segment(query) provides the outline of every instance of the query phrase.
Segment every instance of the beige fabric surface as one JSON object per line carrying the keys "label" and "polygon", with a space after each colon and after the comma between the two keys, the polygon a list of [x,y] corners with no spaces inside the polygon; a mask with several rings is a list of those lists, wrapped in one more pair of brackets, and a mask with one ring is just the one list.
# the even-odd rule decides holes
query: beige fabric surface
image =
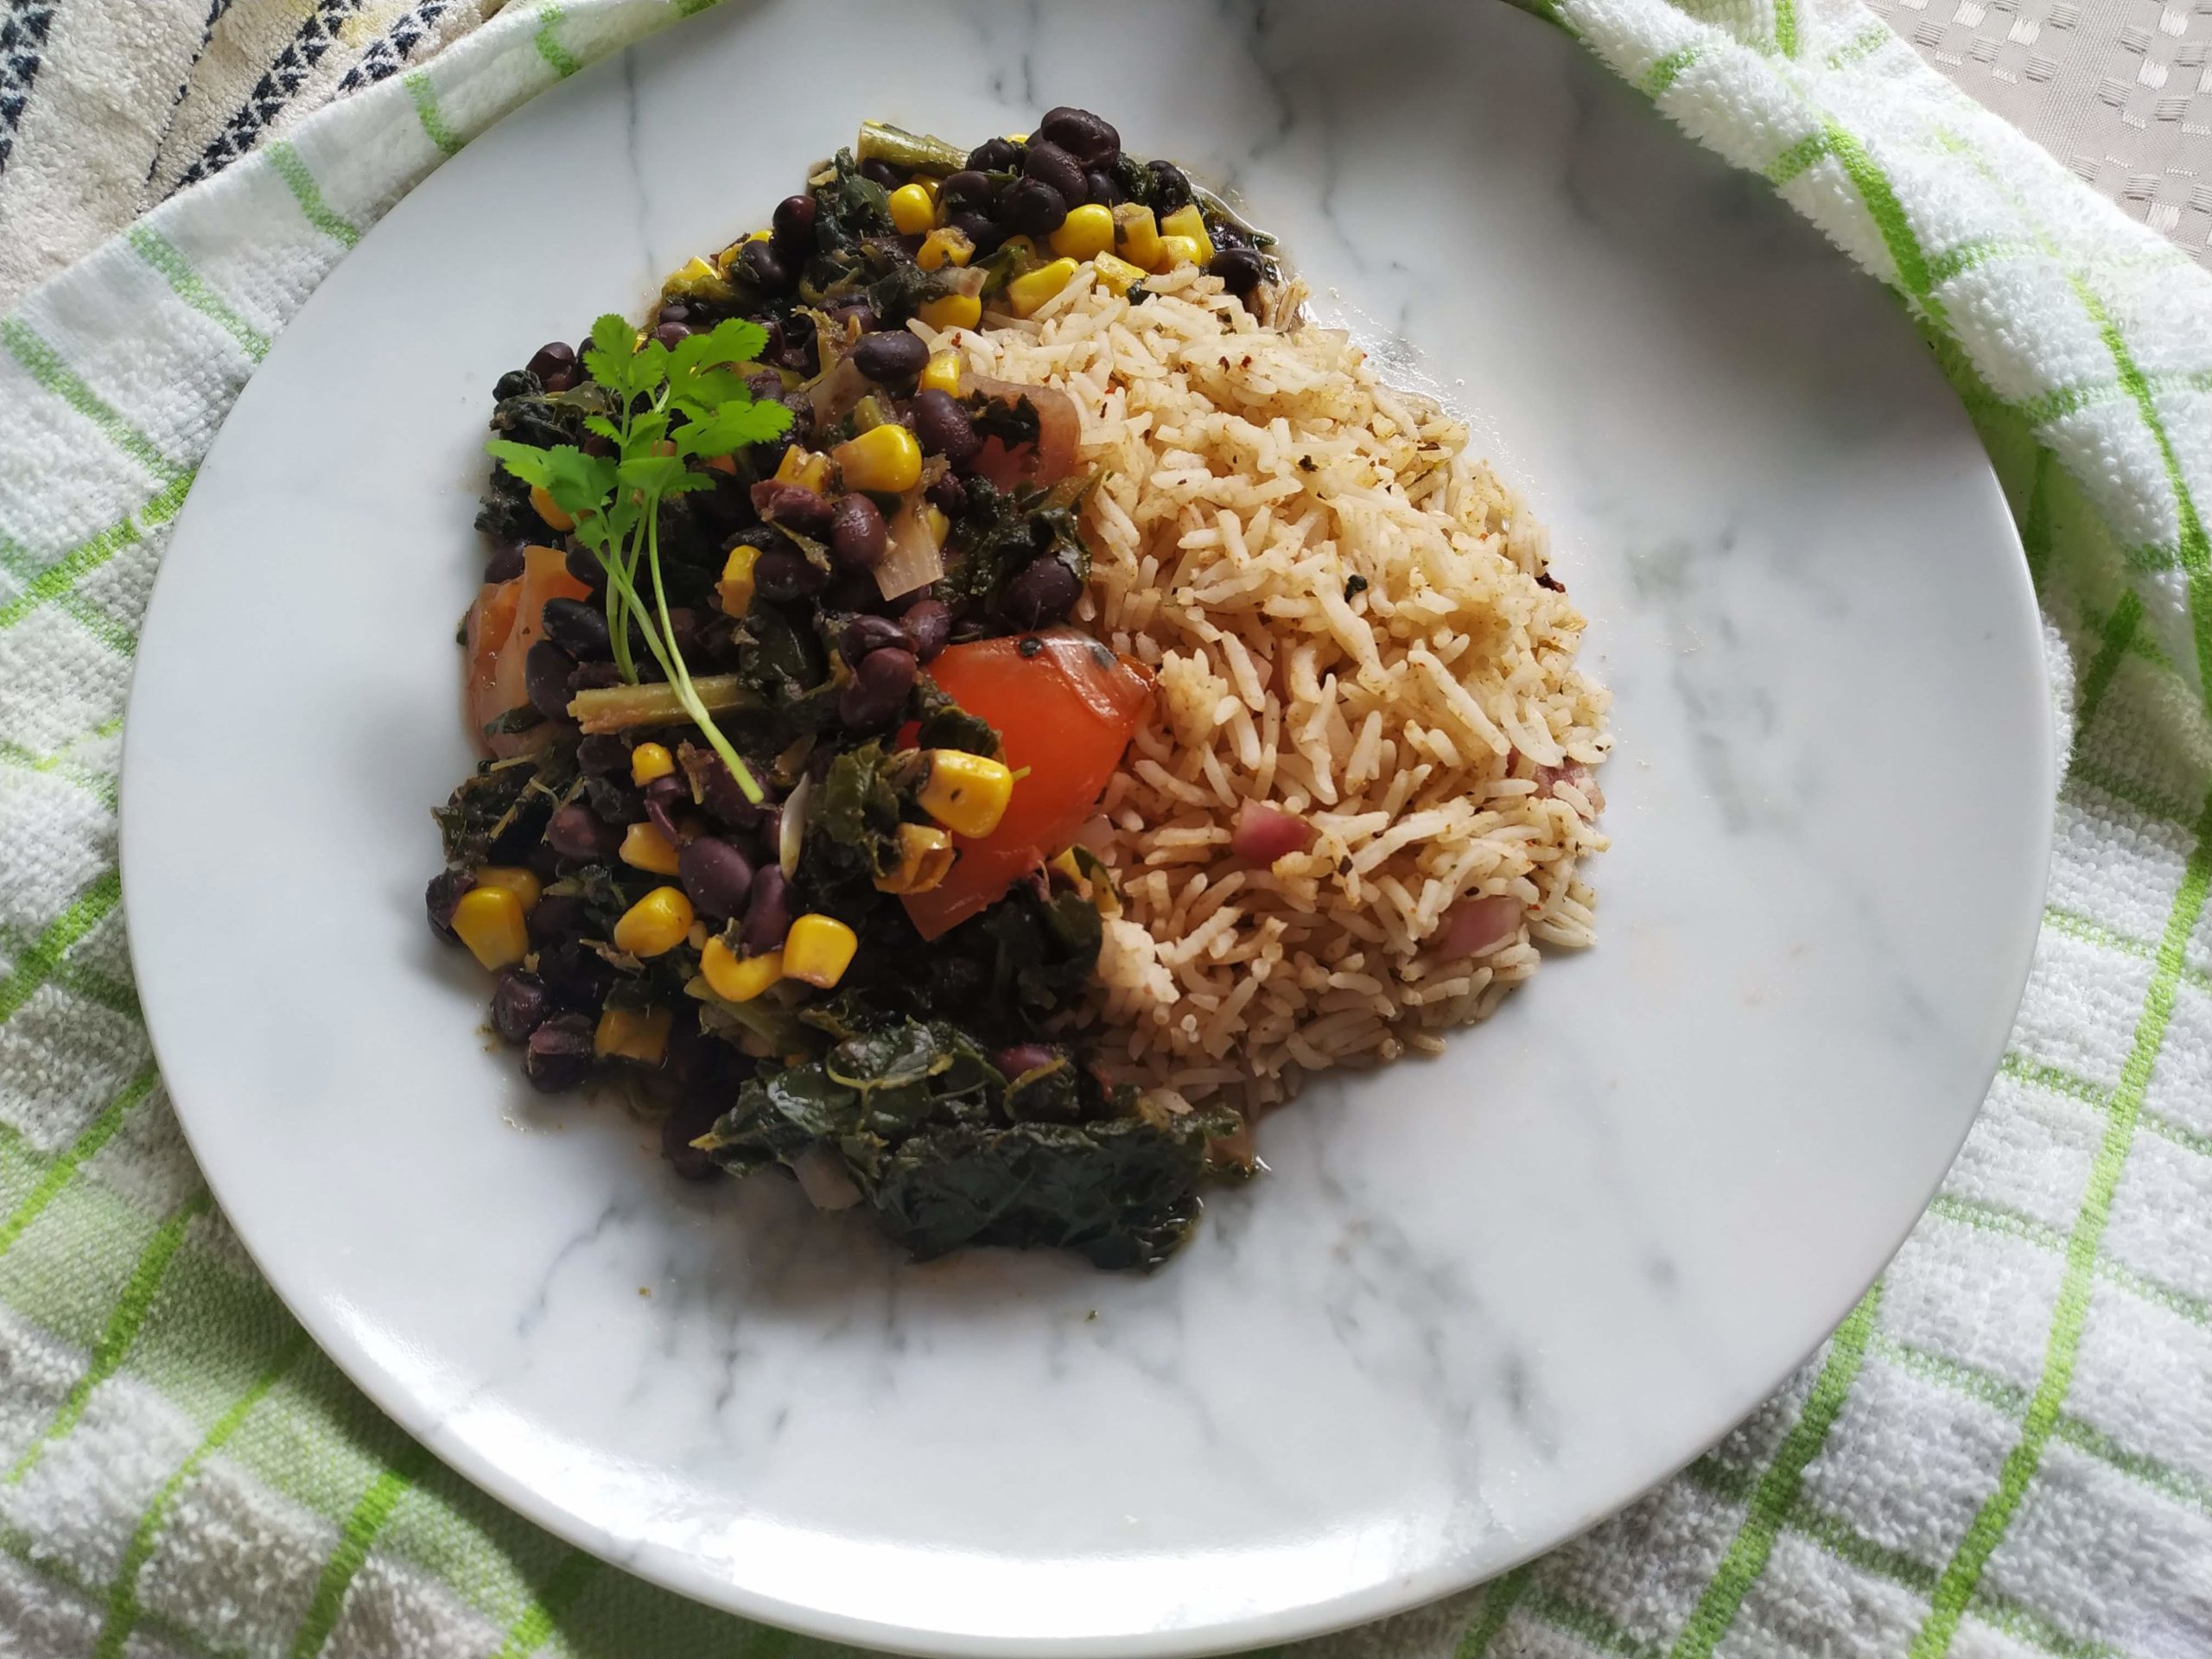
{"label": "beige fabric surface", "polygon": [[2095,189],[2212,266],[2212,69],[2208,68],[2208,41],[2212,41],[2212,0],[1867,0],[1872,10],[1968,94],[2027,133]]}

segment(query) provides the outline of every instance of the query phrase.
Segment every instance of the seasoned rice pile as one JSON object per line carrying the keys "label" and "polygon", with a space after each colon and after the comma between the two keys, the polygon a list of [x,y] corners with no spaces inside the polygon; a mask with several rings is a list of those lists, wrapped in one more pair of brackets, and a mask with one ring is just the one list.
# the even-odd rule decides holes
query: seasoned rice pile
{"label": "seasoned rice pile", "polygon": [[[1592,895],[1577,867],[1603,845],[1592,770],[1607,752],[1606,696],[1573,663],[1584,621],[1561,591],[1544,584],[1544,534],[1468,446],[1466,429],[1423,402],[1386,389],[1343,333],[1297,323],[1299,292],[1280,294],[1265,327],[1195,268],[1147,280],[1154,297],[1135,307],[1091,284],[1084,274],[1035,317],[957,336],[971,368],[1004,379],[1064,387],[1083,409],[1083,461],[1103,474],[1084,512],[1096,563],[1077,621],[1158,671],[1159,713],[1108,790],[1095,840],[1124,900],[1106,927],[1099,1014],[1108,1058],[1143,1084],[1257,1108],[1294,1094],[1305,1073],[1441,1048],[1440,1030],[1481,1018],[1539,964],[1536,941],[1575,947],[1592,941]],[[1231,851],[1232,824],[1248,798],[1296,814],[1319,831],[1313,849],[1256,866]],[[1447,957],[1455,933],[1503,935]],[[1514,903],[1454,907],[1493,894]]]}

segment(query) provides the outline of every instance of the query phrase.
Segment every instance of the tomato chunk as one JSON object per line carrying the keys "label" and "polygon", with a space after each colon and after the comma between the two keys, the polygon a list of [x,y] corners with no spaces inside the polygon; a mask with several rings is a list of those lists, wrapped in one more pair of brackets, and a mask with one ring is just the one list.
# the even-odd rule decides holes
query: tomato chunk
{"label": "tomato chunk", "polygon": [[903,900],[923,937],[933,939],[997,900],[1015,880],[1068,845],[1090,817],[1129,741],[1153,706],[1151,677],[1086,636],[1068,628],[978,642],[946,649],[929,666],[937,683],[966,711],[989,722],[1001,734],[1006,762],[1020,777],[998,829],[984,838],[954,837],[961,855],[944,884]]}
{"label": "tomato chunk", "polygon": [[531,645],[543,636],[543,607],[550,598],[589,599],[592,590],[569,572],[564,556],[558,549],[532,545],[524,550],[524,574],[505,582],[484,586],[467,617],[465,643],[470,658],[465,702],[473,739],[498,756],[517,752],[524,740],[518,734],[485,740],[482,728],[501,715],[528,702],[524,664]]}

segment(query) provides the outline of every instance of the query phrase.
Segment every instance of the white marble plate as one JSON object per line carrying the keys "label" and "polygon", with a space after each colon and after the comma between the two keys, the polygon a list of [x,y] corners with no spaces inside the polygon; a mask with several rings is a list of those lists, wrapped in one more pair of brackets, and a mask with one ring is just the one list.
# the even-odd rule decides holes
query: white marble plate
{"label": "white marble plate", "polygon": [[[1967,424],[1894,305],[1749,182],[1694,151],[1548,29],[1497,5],[1139,6],[777,3],[727,7],[563,85],[467,149],[373,230],[281,339],[201,471],[156,588],[128,725],[124,857],[142,994],[170,1087],[221,1205],[292,1309],[376,1401],[461,1471],[550,1529],[675,1588],[789,1627],[935,1653],[1174,1654],[1283,1639],[1388,1612],[1467,1584],[1567,1537],[1682,1464],[1751,1408],[1836,1322],[1904,1235],[1959,1144],[1992,1071],[2022,983],[2046,866],[2053,747],[2031,596],[2000,494]],[[1230,179],[1386,354],[1416,350],[1548,522],[1618,709],[1598,950],[1560,962],[1443,1058],[1316,1090],[1264,1128],[1271,1177],[1215,1201],[1192,1249],[1147,1280],[994,1252],[916,1269],[779,1184],[684,1188],[618,1110],[537,1103],[480,1036],[482,980],[423,927],[420,893],[438,857],[427,810],[465,770],[451,633],[481,556],[468,527],[493,376],[752,221],[868,114],[966,136],[1005,130],[1063,100],[1107,112],[1132,144]],[[822,77],[824,31],[850,67]]]}

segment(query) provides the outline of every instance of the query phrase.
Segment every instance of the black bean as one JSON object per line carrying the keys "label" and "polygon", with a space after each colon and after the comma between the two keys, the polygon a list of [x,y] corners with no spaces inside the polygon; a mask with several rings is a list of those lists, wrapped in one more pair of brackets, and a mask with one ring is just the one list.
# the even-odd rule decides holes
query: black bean
{"label": "black bean", "polygon": [[656,327],[652,337],[661,345],[671,350],[690,336],[692,331],[689,325],[682,322],[664,322]]}
{"label": "black bean", "polygon": [[[661,1131],[661,1152],[678,1177],[693,1182],[715,1179],[720,1171],[709,1154],[690,1143],[710,1130],[727,1102],[718,1096],[689,1097],[680,1102],[663,1122]],[[728,1047],[718,1039],[708,1039],[718,1047]]]}
{"label": "black bean", "polygon": [[569,549],[566,558],[561,562],[569,567],[569,574],[595,592],[607,585],[607,570],[600,563],[598,555],[587,547],[578,546]]}
{"label": "black bean", "polygon": [[516,971],[502,975],[490,1003],[491,1023],[499,1035],[510,1043],[521,1043],[543,1019],[548,1012],[546,991],[543,982],[535,975]]}
{"label": "black bean", "polygon": [[580,663],[569,680],[571,694],[588,690],[605,689],[622,682],[620,669],[610,661]]}
{"label": "black bean", "polygon": [[592,1065],[594,1023],[587,1014],[563,1014],[540,1024],[529,1034],[524,1060],[524,1073],[534,1086],[544,1092],[556,1092],[574,1087],[588,1077]]}
{"label": "black bean", "polygon": [[1037,1069],[1052,1065],[1058,1057],[1057,1051],[1046,1045],[1027,1044],[1011,1046],[995,1054],[993,1062],[996,1069],[1010,1081]]}
{"label": "black bean", "polygon": [[569,654],[550,640],[542,639],[532,644],[524,659],[526,690],[531,704],[549,720],[565,720],[570,695],[569,680],[577,664]]}
{"label": "black bean", "polygon": [[854,678],[839,696],[839,716],[845,725],[857,730],[876,730],[890,725],[904,709],[918,668],[915,654],[901,647],[889,646],[869,652],[855,667]]}
{"label": "black bean", "polygon": [[791,270],[767,241],[751,241],[744,245],[738,260],[742,274],[766,294],[780,295],[791,287],[793,279]]}
{"label": "black bean", "polygon": [[518,541],[503,543],[486,562],[484,573],[484,581],[488,583],[497,583],[521,576],[524,569],[524,543]]}
{"label": "black bean", "polygon": [[536,375],[526,370],[512,370],[500,376],[494,383],[493,392],[495,401],[505,401],[512,397],[539,395],[543,388]]}
{"label": "black bean", "polygon": [[577,760],[580,769],[588,773],[606,775],[627,775],[632,766],[631,744],[627,739],[611,734],[598,734],[583,737],[578,744]]}
{"label": "black bean", "polygon": [[1034,237],[1046,236],[1062,226],[1069,207],[1065,198],[1049,183],[1034,178],[1024,178],[1009,189],[1001,205],[1000,217],[1011,230]]}
{"label": "black bean", "polygon": [[870,571],[883,560],[887,544],[887,530],[881,512],[867,495],[855,493],[841,497],[832,512],[830,530],[833,554],[839,563],[850,570]]}
{"label": "black bean", "polygon": [[808,537],[819,538],[830,531],[833,511],[830,501],[817,493],[797,485],[779,484],[772,481],[755,486],[755,505],[764,518],[785,525]]}
{"label": "black bean", "polygon": [[940,389],[932,387],[920,391],[912,400],[909,409],[918,444],[926,454],[940,455],[957,468],[972,459],[981,446],[972,418],[955,397]]}
{"label": "black bean", "polygon": [[[553,1006],[564,1013],[588,1013],[595,1014],[614,982],[614,969],[594,948],[580,943],[569,943],[541,949],[537,969]],[[550,899],[545,899],[537,907],[541,912]]]}
{"label": "black bean", "polygon": [[1121,138],[1116,127],[1091,111],[1070,106],[1058,106],[1047,111],[1039,123],[1038,135],[1084,162],[1094,164],[1109,162],[1121,149]]}
{"label": "black bean", "polygon": [[910,650],[919,663],[927,664],[941,652],[949,640],[952,621],[950,610],[943,603],[934,600],[925,600],[909,607],[900,619],[899,626]]}
{"label": "black bean", "polygon": [[947,473],[931,484],[924,493],[928,502],[950,518],[957,516],[964,511],[967,502],[967,489],[962,480],[954,474]]}
{"label": "black bean", "polygon": [[1023,155],[1022,147],[1012,140],[1001,137],[989,139],[972,150],[967,158],[966,169],[982,173],[1011,171],[1019,167]]}
{"label": "black bean", "polygon": [[833,308],[829,314],[842,331],[849,321],[854,323],[861,334],[865,334],[877,330],[883,327],[882,320],[871,302],[863,301],[842,304]]}
{"label": "black bean", "polygon": [[604,608],[582,601],[557,597],[545,601],[542,613],[543,635],[578,660],[596,660],[608,656],[612,646]]}
{"label": "black bean", "polygon": [[1128,200],[1127,194],[1114,175],[1102,168],[1091,167],[1086,173],[1089,199],[1093,203],[1111,207]]}
{"label": "black bean", "polygon": [[681,842],[681,833],[673,814],[677,805],[690,804],[690,788],[688,781],[680,772],[669,774],[652,780],[644,791],[644,805],[647,817],[656,828],[672,843]]}
{"label": "black bean", "polygon": [[775,208],[772,219],[772,238],[778,253],[789,263],[798,263],[815,249],[817,205],[810,194],[796,194],[783,200]]}
{"label": "black bean", "polygon": [[788,549],[776,549],[761,553],[753,567],[756,594],[773,602],[786,602],[804,597],[820,589],[827,577],[801,554]]}
{"label": "black bean", "polygon": [[839,646],[847,661],[856,665],[873,652],[889,647],[906,647],[907,638],[900,624],[881,615],[861,615],[852,618],[842,630]]}
{"label": "black bean", "polygon": [[1221,285],[1241,300],[1250,299],[1268,273],[1267,264],[1249,248],[1224,248],[1206,263],[1207,275],[1221,277]]}
{"label": "black bean", "polygon": [[543,949],[576,940],[592,925],[588,904],[579,896],[548,893],[530,914],[528,927],[531,938]]}
{"label": "black bean", "polygon": [[1252,236],[1245,230],[1226,218],[1217,215],[1209,219],[1208,232],[1217,250],[1224,248],[1253,249],[1257,246]]}
{"label": "black bean", "polygon": [[693,749],[684,764],[686,771],[696,775],[697,797],[709,813],[732,827],[745,828],[759,823],[763,810],[748,800],[725,762],[711,750]]}
{"label": "black bean", "polygon": [[1068,151],[1052,143],[1038,143],[1029,145],[1022,167],[1026,177],[1051,187],[1068,207],[1082,204],[1088,198],[1088,181],[1082,164]]}
{"label": "black bean", "polygon": [[940,186],[940,198],[946,205],[949,211],[964,207],[987,210],[994,196],[991,181],[982,170],[964,169],[949,175]]}
{"label": "black bean", "polygon": [[861,175],[888,190],[897,189],[906,181],[891,164],[879,158],[871,158],[861,162],[858,169]]}
{"label": "black bean", "polygon": [[851,359],[861,373],[877,384],[890,385],[911,382],[927,365],[930,351],[918,336],[902,329],[865,334],[852,349]]}
{"label": "black bean", "polygon": [[1007,233],[981,211],[963,208],[953,211],[947,218],[948,227],[960,231],[974,245],[976,259],[986,257],[1003,242]]}
{"label": "black bean", "polygon": [[1194,199],[1190,181],[1181,169],[1170,162],[1160,158],[1148,163],[1148,168],[1154,176],[1153,203],[1156,214],[1162,217],[1192,202]]}
{"label": "black bean", "polygon": [[701,836],[684,846],[679,855],[679,880],[699,912],[721,920],[742,915],[754,878],[751,862],[737,847],[721,838]]}
{"label": "black bean", "polygon": [[692,313],[690,304],[680,299],[662,303],[656,315],[656,324],[687,323],[691,320]]}
{"label": "black bean", "polygon": [[562,857],[578,861],[598,861],[611,855],[622,840],[621,831],[603,821],[588,808],[574,801],[557,808],[550,817],[545,832],[545,840]]}
{"label": "black bean", "polygon": [[760,354],[760,360],[765,366],[810,375],[817,366],[815,346],[815,330],[812,320],[800,312],[787,317],[772,321],[766,325],[769,338]]}
{"label": "black bean", "polygon": [[578,370],[577,355],[573,346],[565,342],[553,341],[541,346],[525,365],[528,372],[537,376],[543,391],[555,393],[569,390],[575,385]]}
{"label": "black bean", "polygon": [[755,874],[741,933],[741,943],[747,954],[758,955],[781,949],[791,921],[788,881],[779,865],[764,864]]}
{"label": "black bean", "polygon": [[620,775],[587,775],[583,780],[582,798],[595,817],[604,824],[619,827],[643,819],[645,816],[642,791],[632,785],[626,771]]}
{"label": "black bean", "polygon": [[431,879],[425,892],[426,908],[431,930],[448,944],[459,944],[459,938],[451,927],[451,918],[458,900],[474,886],[474,875],[469,871],[449,869]]}
{"label": "black bean", "polygon": [[1022,160],[1022,176],[1048,184],[1071,209],[1090,200],[1090,180],[1084,176],[1084,164],[1055,143],[1032,143]]}
{"label": "black bean", "polygon": [[1041,627],[1064,619],[1075,602],[1080,586],[1077,573],[1055,556],[1035,560],[1009,582],[1001,598],[1001,607],[1007,618],[1018,626],[1027,628]]}

